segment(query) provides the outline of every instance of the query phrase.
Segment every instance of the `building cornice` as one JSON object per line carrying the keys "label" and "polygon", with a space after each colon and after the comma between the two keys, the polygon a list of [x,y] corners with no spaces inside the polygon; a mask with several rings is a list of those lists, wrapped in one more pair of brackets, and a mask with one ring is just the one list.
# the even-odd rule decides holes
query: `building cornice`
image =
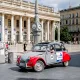
{"label": "building cornice", "polygon": [[74,7],[62,10],[59,12],[71,11],[72,10],[76,10],[80,9],[80,6],[76,6],[78,7]]}
{"label": "building cornice", "polygon": [[[9,5],[5,3],[1,3],[0,6],[0,13],[4,13],[2,12],[9,14],[20,15],[27,16],[34,17],[34,9],[22,7],[23,6],[16,6],[9,4],[11,5]],[[42,11],[39,10],[39,14],[40,16],[44,16],[44,19],[48,18],[49,20],[51,17],[51,21],[54,17],[55,18],[59,19],[60,18],[60,14],[58,13],[54,13]]]}

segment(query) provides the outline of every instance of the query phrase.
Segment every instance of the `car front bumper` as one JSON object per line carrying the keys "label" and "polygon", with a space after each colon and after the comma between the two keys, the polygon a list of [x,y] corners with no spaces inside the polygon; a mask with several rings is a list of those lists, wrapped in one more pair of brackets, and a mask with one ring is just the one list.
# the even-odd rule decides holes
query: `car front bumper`
{"label": "car front bumper", "polygon": [[16,65],[20,67],[20,68],[31,69],[32,67],[27,65],[27,63],[17,63]]}

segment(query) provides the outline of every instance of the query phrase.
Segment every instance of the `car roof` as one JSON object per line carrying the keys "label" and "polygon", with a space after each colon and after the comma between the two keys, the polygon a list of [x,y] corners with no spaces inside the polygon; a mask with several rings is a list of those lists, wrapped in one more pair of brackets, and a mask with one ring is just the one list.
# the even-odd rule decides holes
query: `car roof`
{"label": "car roof", "polygon": [[51,44],[49,45],[53,44],[57,44],[62,45],[62,43],[58,42],[44,42],[40,43],[37,44],[41,44],[47,44],[45,45]]}
{"label": "car roof", "polygon": [[51,42],[40,42],[42,43],[37,43],[40,44],[49,44]]}

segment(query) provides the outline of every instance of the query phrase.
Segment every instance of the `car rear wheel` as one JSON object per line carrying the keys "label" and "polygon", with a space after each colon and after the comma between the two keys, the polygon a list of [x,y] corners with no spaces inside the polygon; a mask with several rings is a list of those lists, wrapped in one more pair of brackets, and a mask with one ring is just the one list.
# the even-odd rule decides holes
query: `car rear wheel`
{"label": "car rear wheel", "polygon": [[37,61],[34,67],[34,70],[37,72],[43,71],[44,69],[44,63],[43,62],[39,60],[40,61]]}
{"label": "car rear wheel", "polygon": [[63,62],[63,66],[66,67],[69,65],[69,61],[65,61],[67,62]]}

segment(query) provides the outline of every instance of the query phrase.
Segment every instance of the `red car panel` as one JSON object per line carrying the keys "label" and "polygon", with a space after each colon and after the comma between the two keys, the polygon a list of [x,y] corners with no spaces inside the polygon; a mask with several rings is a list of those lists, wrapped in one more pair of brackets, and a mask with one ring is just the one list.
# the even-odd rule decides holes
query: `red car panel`
{"label": "red car panel", "polygon": [[66,52],[63,52],[63,58],[62,62],[70,61],[71,59],[70,55]]}
{"label": "red car panel", "polygon": [[45,62],[42,58],[38,57],[30,57],[30,59],[27,64],[27,66],[34,67],[34,66],[38,60],[39,60],[43,61],[46,66],[46,63]]}

